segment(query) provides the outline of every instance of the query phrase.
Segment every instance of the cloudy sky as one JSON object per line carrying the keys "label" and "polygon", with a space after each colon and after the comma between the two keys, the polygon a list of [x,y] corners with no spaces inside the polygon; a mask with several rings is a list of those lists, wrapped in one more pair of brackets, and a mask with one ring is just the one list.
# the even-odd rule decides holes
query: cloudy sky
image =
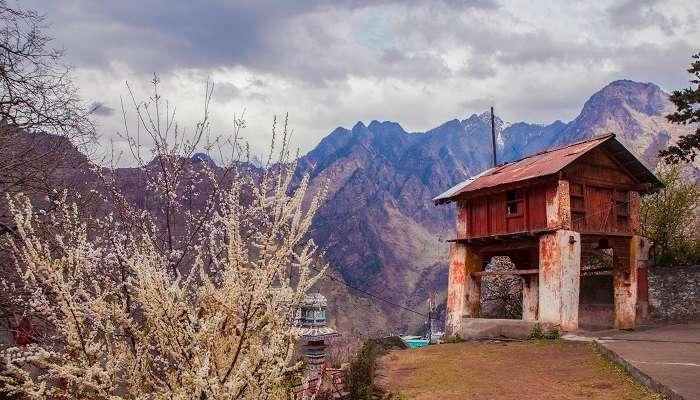
{"label": "cloudy sky", "polygon": [[492,104],[505,120],[543,123],[574,118],[587,98],[610,81],[623,78],[656,83],[667,91],[687,85],[689,56],[700,49],[700,10],[694,0],[534,1],[484,0],[466,1],[384,1],[344,0],[331,3],[318,1],[216,0],[199,1],[181,0],[96,1],[92,0],[23,0],[20,6],[33,8],[45,14],[55,46],[66,49],[66,59],[75,67],[75,77],[86,101],[102,104],[97,120],[103,140],[118,140],[117,132],[122,130],[120,97],[127,96],[126,80],[140,99],[149,95],[149,80],[156,71],[162,80],[161,93],[177,106],[179,125],[192,126],[202,112],[206,80],[216,84],[210,112],[215,133],[230,135],[233,117],[244,112],[248,126],[244,134],[258,152],[266,147],[273,114],[289,113],[296,144],[305,152],[337,126],[351,127],[356,121],[397,120],[407,131],[423,131],[447,120],[485,111]]}

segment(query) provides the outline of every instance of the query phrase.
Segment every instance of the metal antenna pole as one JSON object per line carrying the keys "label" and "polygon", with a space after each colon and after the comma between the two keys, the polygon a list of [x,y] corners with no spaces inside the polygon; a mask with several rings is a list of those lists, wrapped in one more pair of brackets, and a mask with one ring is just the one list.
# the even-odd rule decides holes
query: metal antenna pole
{"label": "metal antenna pole", "polygon": [[434,326],[434,322],[436,310],[436,296],[434,292],[429,294],[428,303],[428,324],[429,326],[428,337],[429,343],[433,341]]}
{"label": "metal antenna pole", "polygon": [[491,112],[491,131],[492,137],[493,159],[493,167],[497,167],[497,155],[496,150],[497,152],[496,144],[495,123],[494,108],[493,106],[490,108]]}
{"label": "metal antenna pole", "polygon": [[428,304],[428,341],[431,342],[432,340],[432,307],[433,309],[432,303],[432,299],[429,295]]}

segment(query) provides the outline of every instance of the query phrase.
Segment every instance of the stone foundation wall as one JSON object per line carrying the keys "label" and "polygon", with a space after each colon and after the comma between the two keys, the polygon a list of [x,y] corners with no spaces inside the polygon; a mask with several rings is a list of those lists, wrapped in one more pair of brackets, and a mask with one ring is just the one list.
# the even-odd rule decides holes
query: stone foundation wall
{"label": "stone foundation wall", "polygon": [[649,301],[649,315],[650,319],[667,320],[684,320],[700,318],[700,265],[692,266],[652,267],[648,269]]}

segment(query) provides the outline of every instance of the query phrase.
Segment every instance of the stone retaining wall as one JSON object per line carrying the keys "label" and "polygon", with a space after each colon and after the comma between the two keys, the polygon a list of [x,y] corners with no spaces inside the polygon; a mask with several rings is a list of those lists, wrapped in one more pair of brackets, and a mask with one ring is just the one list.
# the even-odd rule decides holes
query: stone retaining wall
{"label": "stone retaining wall", "polygon": [[658,320],[684,320],[700,318],[700,265],[690,266],[652,267],[648,269],[649,303],[649,317]]}

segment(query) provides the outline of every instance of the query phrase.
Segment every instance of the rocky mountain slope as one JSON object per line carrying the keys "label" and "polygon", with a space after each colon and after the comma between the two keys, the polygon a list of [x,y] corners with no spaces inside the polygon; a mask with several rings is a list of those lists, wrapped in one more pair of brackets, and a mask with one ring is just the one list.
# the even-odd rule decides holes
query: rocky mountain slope
{"label": "rocky mountain slope", "polygon": [[[312,170],[312,187],[329,183],[328,201],[319,212],[312,228],[312,236],[323,248],[332,270],[317,288],[328,297],[330,322],[348,338],[384,332],[415,332],[424,329],[427,297],[433,292],[438,293],[438,300],[443,300],[447,285],[448,245],[445,241],[453,236],[454,209],[450,206],[435,207],[430,199],[453,185],[491,166],[490,114],[484,113],[446,122],[426,132],[406,132],[398,123],[373,121],[367,125],[359,122],[350,129],[338,127],[299,161],[299,172]],[[616,81],[597,92],[585,103],[579,116],[569,123],[556,121],[546,126],[521,122],[509,124],[496,117],[499,162],[511,161],[547,148],[591,137],[601,133],[614,132],[650,165],[654,165],[657,150],[692,129],[669,124],[663,117],[673,109],[666,93],[654,84],[628,81]],[[149,195],[136,179],[137,170],[125,168],[118,172],[128,197],[137,204],[146,201]],[[95,179],[83,167],[62,168],[60,175],[86,184]],[[75,155],[65,157],[83,161],[84,157],[75,148]],[[192,162],[206,161],[198,154]]]}
{"label": "rocky mountain slope", "polygon": [[[317,217],[313,235],[326,250],[326,255],[334,270],[349,284],[420,312],[426,312],[425,303],[431,290],[443,295],[446,289],[448,246],[445,241],[453,235],[453,210],[451,206],[435,207],[431,198],[464,179],[481,171],[491,165],[490,118],[488,112],[461,120],[451,120],[427,132],[407,133],[398,123],[372,121],[368,126],[359,121],[352,129],[336,128],[300,161],[300,169],[313,168],[314,184],[328,180],[330,184],[329,200]],[[691,130],[671,124],[663,117],[673,109],[667,94],[654,84],[623,80],[613,82],[596,93],[585,103],[579,116],[569,123],[556,121],[548,125],[521,123],[508,124],[496,118],[499,162],[515,160],[551,147],[588,138],[601,133],[615,132],[622,141],[653,167],[658,149]],[[371,321],[375,318],[386,321],[388,330],[407,331],[421,329],[424,318],[401,308],[369,298],[384,313],[375,317],[338,303],[333,312],[351,320]]]}

